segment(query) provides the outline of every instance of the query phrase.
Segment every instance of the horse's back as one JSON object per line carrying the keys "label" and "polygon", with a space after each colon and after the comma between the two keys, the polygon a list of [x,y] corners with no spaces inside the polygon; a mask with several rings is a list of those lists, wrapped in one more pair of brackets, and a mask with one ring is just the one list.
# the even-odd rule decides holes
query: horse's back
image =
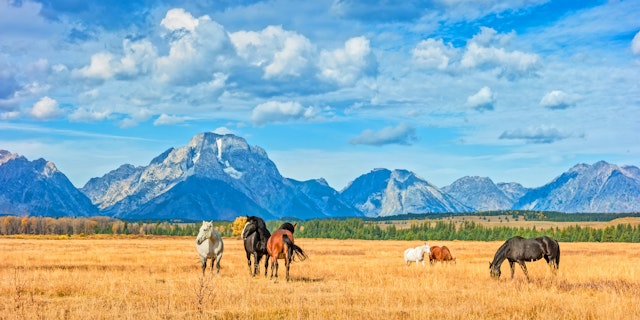
{"label": "horse's back", "polygon": [[270,236],[267,242],[267,250],[270,256],[276,259],[280,258],[281,253],[283,253],[284,249],[284,245],[283,236],[286,235],[292,242],[296,241],[294,239],[293,233],[286,229],[278,229]]}
{"label": "horse's back", "polygon": [[450,261],[454,260],[448,247],[444,246],[441,248],[441,252],[442,260],[445,261]]}
{"label": "horse's back", "polygon": [[442,249],[440,246],[432,246],[430,249],[430,260],[440,260]]}

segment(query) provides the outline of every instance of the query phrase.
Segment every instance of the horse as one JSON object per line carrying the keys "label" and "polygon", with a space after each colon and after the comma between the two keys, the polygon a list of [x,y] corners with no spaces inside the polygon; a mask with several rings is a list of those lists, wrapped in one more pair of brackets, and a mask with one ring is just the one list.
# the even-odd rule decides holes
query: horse
{"label": "horse", "polygon": [[431,264],[432,264],[438,261],[445,262],[451,262],[456,263],[456,259],[452,257],[452,256],[448,247],[444,246],[440,247],[441,246],[434,246],[430,248],[431,252],[429,256],[429,260]]}
{"label": "horse", "polygon": [[288,282],[290,278],[289,276],[290,264],[297,258],[301,261],[305,260],[307,256],[303,249],[294,244],[293,230],[294,232],[296,227],[289,222],[285,223],[268,238],[267,245],[267,250],[271,259],[271,280],[274,276],[274,269],[275,271],[275,278],[278,278],[277,271],[278,273],[278,259],[284,259],[286,270],[286,279]]}
{"label": "horse", "polygon": [[217,274],[220,274],[220,261],[222,257],[224,246],[222,239],[219,233],[214,229],[212,221],[210,222],[203,221],[202,226],[200,227],[198,235],[196,239],[196,249],[199,255],[202,266],[202,273],[204,277],[206,267],[207,259],[211,259],[211,275],[213,272],[214,263],[217,269]]}
{"label": "horse", "polygon": [[[259,217],[253,216],[248,216],[242,234],[246,255],[248,262],[249,270],[252,276],[256,276],[259,272],[259,263],[263,256],[266,256],[265,263],[265,278],[267,275],[269,256],[267,249],[267,242],[271,234],[267,228],[264,220]],[[251,263],[251,256],[254,256],[254,269],[252,272]]]}
{"label": "horse", "polygon": [[430,253],[430,247],[426,242],[424,245],[418,246],[414,248],[409,248],[404,251],[404,260],[406,265],[409,266],[412,261],[416,263],[421,262],[424,267],[424,256],[425,254],[429,255]]}
{"label": "horse", "polygon": [[508,259],[511,270],[511,279],[514,279],[514,263],[517,262],[521,267],[528,281],[529,279],[528,272],[524,261],[537,261],[543,257],[555,275],[559,267],[560,259],[560,248],[557,241],[547,236],[537,237],[538,238],[525,239],[519,236],[515,236],[507,240],[497,251],[492,262],[490,262],[490,273],[492,278],[498,279],[501,274],[500,267],[504,260]]}

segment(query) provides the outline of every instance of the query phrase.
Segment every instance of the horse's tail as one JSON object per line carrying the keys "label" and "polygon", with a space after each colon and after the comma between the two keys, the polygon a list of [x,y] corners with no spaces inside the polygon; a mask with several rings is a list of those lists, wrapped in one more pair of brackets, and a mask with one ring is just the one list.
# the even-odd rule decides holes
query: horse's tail
{"label": "horse's tail", "polygon": [[560,247],[557,241],[556,242],[554,239],[557,250],[557,251],[555,259],[555,268],[558,269],[559,269],[560,257]]}
{"label": "horse's tail", "polygon": [[283,242],[287,245],[288,249],[288,255],[289,259],[295,261],[295,257],[299,259],[299,261],[304,261],[307,257],[306,253],[303,250],[303,249],[296,245],[294,243],[288,236],[287,234],[282,234]]}

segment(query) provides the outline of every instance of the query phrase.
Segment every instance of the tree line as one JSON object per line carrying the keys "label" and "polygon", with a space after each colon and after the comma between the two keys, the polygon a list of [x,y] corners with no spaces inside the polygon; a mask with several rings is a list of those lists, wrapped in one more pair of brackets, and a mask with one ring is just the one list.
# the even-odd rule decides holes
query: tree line
{"label": "tree line", "polygon": [[[603,228],[583,227],[577,225],[561,228],[544,229],[500,226],[489,227],[472,221],[464,221],[457,223],[450,221],[427,221],[415,223],[407,228],[398,228],[390,221],[372,221],[359,218],[350,218],[346,219],[317,219],[305,221],[297,221],[296,237],[315,238],[382,240],[453,240],[492,241],[505,240],[516,235],[524,237],[535,237],[545,234],[563,242],[640,242],[640,225],[620,224]],[[201,223],[188,223],[164,221],[131,222],[107,217],[92,217],[66,218],[2,216],[0,220],[0,235],[17,235],[21,234],[42,235],[82,235],[105,234],[130,235],[196,236]],[[223,237],[236,237],[240,235],[246,218],[239,217],[234,221],[214,221],[214,226]],[[284,221],[267,221],[268,230],[275,230]]]}

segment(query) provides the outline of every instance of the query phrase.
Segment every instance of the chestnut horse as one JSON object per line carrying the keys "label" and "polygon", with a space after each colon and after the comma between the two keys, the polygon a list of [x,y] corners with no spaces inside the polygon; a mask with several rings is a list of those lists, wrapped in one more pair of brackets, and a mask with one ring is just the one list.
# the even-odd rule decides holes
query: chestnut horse
{"label": "chestnut horse", "polygon": [[278,263],[278,259],[284,259],[286,270],[286,280],[289,281],[289,271],[291,262],[297,258],[301,261],[304,261],[307,257],[306,253],[298,246],[294,244],[294,238],[293,233],[296,227],[290,223],[286,222],[270,236],[267,242],[267,250],[271,259],[271,278],[274,278],[274,269],[276,279],[277,281]]}
{"label": "chestnut horse", "polygon": [[440,247],[441,246],[435,246],[431,247],[431,252],[429,257],[430,263],[434,263],[438,261],[445,262],[456,262],[456,259],[452,257],[452,256],[448,247],[444,246]]}

